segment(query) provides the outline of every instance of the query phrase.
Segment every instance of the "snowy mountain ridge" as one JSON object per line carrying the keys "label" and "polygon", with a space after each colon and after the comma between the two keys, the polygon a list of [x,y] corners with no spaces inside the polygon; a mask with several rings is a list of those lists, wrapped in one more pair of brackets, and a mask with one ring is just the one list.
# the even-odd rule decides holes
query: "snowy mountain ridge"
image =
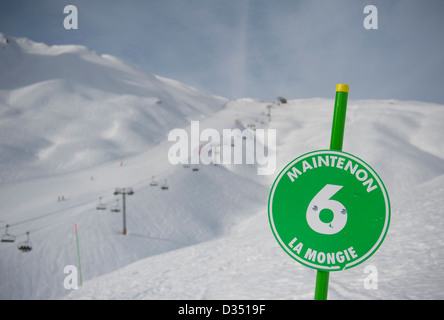
{"label": "snowy mountain ridge", "polygon": [[66,45],[62,46],[49,46],[26,39],[9,38],[7,44],[5,36],[1,35],[0,41],[4,46],[0,53],[0,94],[1,116],[0,131],[3,138],[0,142],[1,166],[0,182],[72,171],[92,166],[112,160],[119,161],[126,156],[137,154],[158,142],[173,128],[185,126],[189,119],[198,119],[220,108],[228,100],[200,93],[195,89],[175,81],[153,75],[109,55],[99,55],[83,46]]}

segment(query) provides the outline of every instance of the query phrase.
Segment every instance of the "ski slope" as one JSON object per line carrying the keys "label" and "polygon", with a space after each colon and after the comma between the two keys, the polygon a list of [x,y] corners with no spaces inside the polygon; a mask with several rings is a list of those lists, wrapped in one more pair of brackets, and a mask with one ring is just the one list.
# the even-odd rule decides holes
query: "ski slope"
{"label": "ski slope", "polygon": [[[25,39],[15,39],[11,38],[1,51],[0,68],[0,90],[1,118],[0,133],[2,137],[1,150],[0,182],[13,181],[78,170],[139,153],[151,147],[165,137],[169,130],[189,123],[188,118],[198,119],[221,108],[227,99],[209,96],[176,81],[152,75],[109,55],[99,55],[83,46],[48,46]],[[0,43],[4,43],[6,37],[0,34]]]}
{"label": "ski slope", "polygon": [[[8,233],[17,235],[16,243],[0,243],[0,299],[313,299],[315,272],[290,259],[275,240],[269,227],[267,211],[268,194],[275,177],[288,162],[305,152],[328,148],[334,99],[293,99],[284,104],[247,98],[233,101],[207,95],[175,81],[150,74],[111,56],[97,54],[82,46],[48,46],[25,39],[8,39],[8,45],[0,51],[0,234],[9,223]],[[364,159],[381,177],[389,193],[392,210],[391,224],[386,238],[380,249],[366,262],[352,269],[330,274],[329,299],[443,299],[443,257],[442,214],[444,187],[444,106],[424,102],[389,100],[353,100],[353,84],[351,84],[343,150]],[[200,128],[231,129],[255,124],[257,128],[276,129],[276,169],[273,175],[257,176],[257,165],[199,165],[197,171],[168,163],[168,155],[173,142],[167,140],[168,132],[174,128],[190,130],[190,120],[199,120]],[[74,227],[76,223],[78,228],[83,284],[77,291],[64,289],[65,265],[78,265]],[[132,187],[135,195],[127,196],[127,235],[122,235],[122,213],[110,212],[119,197],[113,195],[115,188]],[[378,289],[364,288],[365,269],[370,264],[378,269]],[[27,230],[34,248],[30,253],[17,251],[17,243],[26,239]],[[95,210],[100,197],[108,210]],[[268,105],[272,105],[270,122],[266,114]],[[159,189],[166,180],[169,190]],[[151,187],[153,175],[159,184]]]}
{"label": "ski slope", "polygon": [[[432,139],[442,130],[439,125],[443,116],[442,106],[415,102],[387,101],[350,101],[343,149],[367,160],[383,179],[390,195],[392,214],[390,229],[383,244],[376,254],[364,263],[350,270],[331,273],[328,299],[443,299],[442,282],[443,268],[441,254],[443,247],[443,237],[440,230],[443,226],[442,212],[444,188],[442,142]],[[264,190],[257,203],[251,202],[251,206],[260,204],[261,209],[251,208],[251,214],[235,225],[227,232],[209,241],[145,259],[95,279],[65,298],[72,299],[313,299],[316,272],[296,263],[279,247],[270,230],[267,214],[267,197]],[[278,169],[295,157],[310,150],[325,148],[328,143],[333,100],[310,99],[306,100],[294,100],[274,110],[273,120],[268,125],[278,129]],[[364,270],[369,265],[378,268],[378,289],[365,289],[364,281],[368,275]],[[253,102],[239,102],[254,113]],[[264,179],[263,186],[269,191],[272,181]]]}

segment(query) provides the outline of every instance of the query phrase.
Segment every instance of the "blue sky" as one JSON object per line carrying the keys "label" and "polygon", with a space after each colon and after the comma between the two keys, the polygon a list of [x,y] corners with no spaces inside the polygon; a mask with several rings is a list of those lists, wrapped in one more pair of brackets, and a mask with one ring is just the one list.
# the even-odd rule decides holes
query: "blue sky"
{"label": "blue sky", "polygon": [[[172,78],[193,86],[205,92],[231,98],[248,97],[271,100],[281,96],[291,99],[318,97],[333,98],[336,83],[350,84],[350,99],[393,99],[426,101],[444,104],[444,2],[439,0],[230,0],[49,0],[0,0],[0,31],[7,36],[22,37],[49,44],[82,44],[101,54],[110,54],[124,59],[152,73]],[[370,3],[378,8],[378,30],[366,30],[362,24],[366,15],[362,10]],[[78,10],[78,30],[64,30],[64,7],[69,4],[75,5]]]}

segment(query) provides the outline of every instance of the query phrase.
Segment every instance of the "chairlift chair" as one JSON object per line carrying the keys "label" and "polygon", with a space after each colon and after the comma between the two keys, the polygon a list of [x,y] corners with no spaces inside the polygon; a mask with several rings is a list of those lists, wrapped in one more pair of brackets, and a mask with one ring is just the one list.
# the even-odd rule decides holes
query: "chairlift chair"
{"label": "chairlift chair", "polygon": [[150,186],[157,186],[158,184],[156,180],[155,181],[155,176],[152,176],[152,181],[150,182]]}
{"label": "chairlift chair", "polygon": [[100,196],[99,201],[99,202],[97,206],[96,207],[97,210],[106,210],[107,207],[105,203],[104,205],[101,201],[102,198]]}
{"label": "chairlift chair", "polygon": [[199,170],[197,166],[194,166],[192,169],[192,171],[198,171]]}
{"label": "chairlift chair", "polygon": [[32,250],[32,245],[30,241],[29,240],[29,230],[26,234],[27,236],[27,240],[19,243],[17,247],[20,251],[24,252],[28,252]]}
{"label": "chairlift chair", "polygon": [[162,190],[168,190],[169,188],[167,184],[167,180],[165,178],[165,182],[161,187]]}
{"label": "chairlift chair", "polygon": [[116,205],[111,208],[110,211],[113,212],[118,212],[122,211],[120,209],[119,203],[119,199],[116,199]]}
{"label": "chairlift chair", "polygon": [[5,232],[2,236],[1,239],[2,242],[14,242],[16,238],[16,236],[11,234],[8,234],[7,230],[9,226],[10,225],[6,225]]}
{"label": "chairlift chair", "polygon": [[187,163],[182,165],[184,166],[182,167],[186,168],[190,168],[190,164]]}

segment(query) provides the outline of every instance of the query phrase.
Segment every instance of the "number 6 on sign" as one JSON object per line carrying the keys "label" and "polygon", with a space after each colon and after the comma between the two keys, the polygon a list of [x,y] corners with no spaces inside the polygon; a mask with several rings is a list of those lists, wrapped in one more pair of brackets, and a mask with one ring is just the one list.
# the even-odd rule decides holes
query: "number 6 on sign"
{"label": "number 6 on sign", "polygon": [[319,191],[311,201],[307,209],[306,218],[309,226],[317,233],[330,235],[335,234],[342,230],[345,226],[347,221],[347,212],[344,206],[339,201],[329,199],[340,190],[343,186],[327,184]]}

